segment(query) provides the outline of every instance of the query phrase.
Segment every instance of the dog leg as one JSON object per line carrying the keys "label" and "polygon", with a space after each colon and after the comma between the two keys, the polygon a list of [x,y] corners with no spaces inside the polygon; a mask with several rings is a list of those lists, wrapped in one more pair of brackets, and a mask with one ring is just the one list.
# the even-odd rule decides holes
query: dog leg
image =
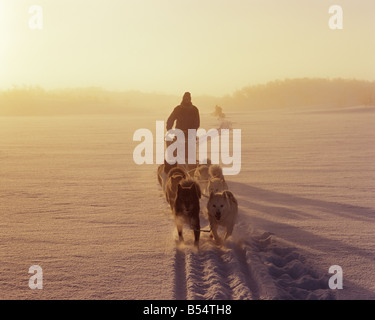
{"label": "dog leg", "polygon": [[180,221],[180,219],[176,218],[175,221],[178,233],[180,243],[181,242],[185,241],[184,240],[183,235],[183,225]]}
{"label": "dog leg", "polygon": [[199,247],[200,231],[198,231],[194,230],[194,238],[195,236],[194,246],[198,248]]}
{"label": "dog leg", "polygon": [[211,231],[214,239],[217,244],[220,245],[222,244],[222,241],[220,237],[219,236],[217,231],[218,227],[219,226],[215,225],[213,226]]}
{"label": "dog leg", "polygon": [[194,231],[194,237],[195,241],[194,242],[194,246],[198,248],[199,247],[200,231],[200,224],[199,215],[198,217],[192,218],[191,224],[192,228]]}
{"label": "dog leg", "polygon": [[232,225],[228,227],[227,228],[225,235],[225,240],[226,240],[232,235],[233,229],[234,226]]}

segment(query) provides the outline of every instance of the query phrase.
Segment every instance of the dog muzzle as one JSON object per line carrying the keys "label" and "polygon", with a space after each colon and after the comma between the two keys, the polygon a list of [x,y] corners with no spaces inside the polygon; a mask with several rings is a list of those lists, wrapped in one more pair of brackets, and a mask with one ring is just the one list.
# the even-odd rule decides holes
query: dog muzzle
{"label": "dog muzzle", "polygon": [[222,219],[221,218],[221,212],[219,211],[218,210],[215,214],[215,218],[218,220]]}

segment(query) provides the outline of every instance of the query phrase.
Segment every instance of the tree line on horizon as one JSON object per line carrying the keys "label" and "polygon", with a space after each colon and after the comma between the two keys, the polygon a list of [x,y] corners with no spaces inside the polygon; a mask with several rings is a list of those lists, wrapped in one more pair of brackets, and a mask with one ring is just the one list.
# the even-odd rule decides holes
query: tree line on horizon
{"label": "tree line on horizon", "polygon": [[345,107],[364,105],[363,106],[375,106],[375,81],[369,81],[350,79],[334,79],[304,78],[302,79],[290,79],[273,81],[266,84],[249,86],[237,91],[232,95],[224,98],[223,105],[234,105],[238,108],[249,108],[253,109],[264,108],[306,107],[310,106]]}
{"label": "tree line on horizon", "polygon": [[[224,117],[223,109],[231,111],[239,111],[257,109],[306,107],[311,106],[332,107],[375,106],[375,81],[369,81],[350,79],[330,79],[304,78],[300,79],[277,80],[265,84],[249,86],[223,97],[193,96],[193,102],[203,111],[212,112],[213,107],[215,116]],[[96,87],[64,89],[58,90],[46,90],[37,86],[15,86],[10,89],[0,91],[0,115],[88,114],[92,113],[103,114],[136,112],[140,110],[160,110],[160,106],[165,106],[166,111],[177,105],[180,101],[178,96],[133,91],[115,92]]]}

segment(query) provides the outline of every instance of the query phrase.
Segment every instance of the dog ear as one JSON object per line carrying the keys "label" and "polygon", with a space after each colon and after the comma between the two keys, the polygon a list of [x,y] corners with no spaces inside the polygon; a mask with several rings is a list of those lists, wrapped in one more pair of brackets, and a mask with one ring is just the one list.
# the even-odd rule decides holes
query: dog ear
{"label": "dog ear", "polygon": [[230,205],[231,199],[231,198],[229,193],[226,189],[222,194],[224,198],[228,205]]}
{"label": "dog ear", "polygon": [[226,190],[222,192],[224,193],[223,194],[226,199],[230,201],[233,199],[233,196],[231,192],[227,190]]}
{"label": "dog ear", "polygon": [[212,199],[214,195],[214,192],[212,191],[210,191],[210,194],[209,199]]}
{"label": "dog ear", "polygon": [[223,192],[223,194],[228,201],[232,202],[237,204],[237,201],[234,196],[233,193],[227,190]]}

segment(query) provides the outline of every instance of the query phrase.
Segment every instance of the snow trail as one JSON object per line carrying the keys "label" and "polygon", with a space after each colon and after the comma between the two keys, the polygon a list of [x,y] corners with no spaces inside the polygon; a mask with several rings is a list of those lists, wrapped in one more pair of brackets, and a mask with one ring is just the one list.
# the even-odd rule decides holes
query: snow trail
{"label": "snow trail", "polygon": [[335,299],[334,295],[328,287],[328,277],[320,274],[310,266],[296,248],[281,247],[270,233],[265,232],[259,236],[252,235],[243,221],[237,227],[237,234],[227,240],[222,247],[218,247],[208,235],[201,237],[199,250],[193,248],[193,238],[188,233],[185,239],[185,243],[179,244],[175,234],[176,246],[174,250],[174,299],[181,300],[247,300],[270,299]]}

